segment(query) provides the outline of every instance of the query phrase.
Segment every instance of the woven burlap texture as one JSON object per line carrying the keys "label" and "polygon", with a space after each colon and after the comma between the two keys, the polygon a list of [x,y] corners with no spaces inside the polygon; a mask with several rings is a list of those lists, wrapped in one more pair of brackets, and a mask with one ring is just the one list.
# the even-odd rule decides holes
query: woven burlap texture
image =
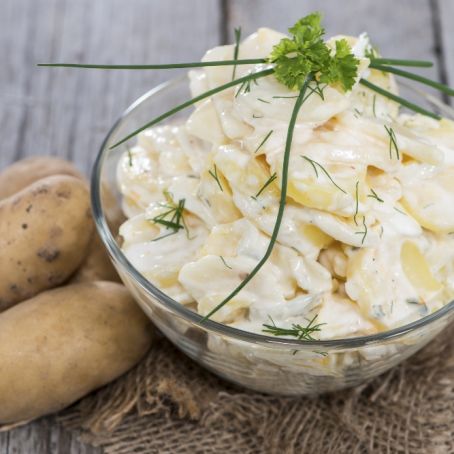
{"label": "woven burlap texture", "polygon": [[412,358],[366,385],[353,389],[317,397],[287,398],[261,395],[232,386],[210,374],[179,352],[166,340],[158,337],[146,358],[137,367],[115,382],[86,398],[59,416],[58,420],[67,428],[78,433],[83,441],[102,447],[107,454],[152,453],[301,453],[306,454],[383,453],[439,454],[454,453],[454,341],[451,328]]}

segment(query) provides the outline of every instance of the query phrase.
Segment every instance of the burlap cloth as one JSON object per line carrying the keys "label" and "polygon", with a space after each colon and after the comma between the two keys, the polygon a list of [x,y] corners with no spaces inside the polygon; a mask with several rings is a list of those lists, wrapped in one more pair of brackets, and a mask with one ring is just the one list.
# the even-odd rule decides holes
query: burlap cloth
{"label": "burlap cloth", "polygon": [[102,446],[108,454],[145,453],[302,453],[306,454],[381,453],[402,453],[423,454],[454,453],[454,342],[451,326],[444,334],[415,356],[396,368],[361,387],[318,397],[287,398],[262,395],[232,386],[209,373],[187,358],[160,336],[156,339],[147,357],[134,369],[114,383],[84,399],[56,417],[67,429],[77,432],[82,440],[93,445]]}

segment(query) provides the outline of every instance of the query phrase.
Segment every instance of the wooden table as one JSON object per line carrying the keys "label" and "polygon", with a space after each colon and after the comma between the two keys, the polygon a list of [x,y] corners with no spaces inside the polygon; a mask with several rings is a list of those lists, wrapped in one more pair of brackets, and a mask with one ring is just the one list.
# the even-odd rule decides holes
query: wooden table
{"label": "wooden table", "polygon": [[[59,155],[73,160],[88,174],[103,138],[114,120],[134,99],[158,83],[175,75],[178,71],[146,72],[121,71],[117,72],[37,68],[35,64],[39,62],[144,63],[198,60],[209,47],[232,41],[233,28],[241,24],[244,36],[260,26],[268,26],[284,31],[300,17],[314,10],[323,10],[328,35],[339,33],[358,34],[366,29],[384,55],[391,57],[422,58],[433,60],[436,66],[428,72],[432,76],[454,87],[454,31],[451,27],[454,16],[454,0],[442,0],[207,0],[0,0],[0,114],[0,169],[25,156],[41,154]],[[46,417],[24,427],[0,435],[0,454],[97,453],[102,451],[81,444]]]}

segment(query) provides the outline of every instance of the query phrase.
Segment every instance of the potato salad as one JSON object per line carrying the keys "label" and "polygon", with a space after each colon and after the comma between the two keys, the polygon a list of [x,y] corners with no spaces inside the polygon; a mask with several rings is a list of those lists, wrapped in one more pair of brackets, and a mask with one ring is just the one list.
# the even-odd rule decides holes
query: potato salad
{"label": "potato salad", "polygon": [[[352,89],[346,92],[330,85],[313,82],[296,119],[289,161],[286,205],[276,243],[268,260],[248,284],[212,316],[213,320],[239,329],[264,334],[265,323],[285,328],[315,320],[319,328],[314,334],[315,339],[337,339],[374,334],[407,324],[434,312],[454,298],[454,123],[447,119],[437,120],[418,114],[403,113],[398,104],[358,83],[360,77],[395,94],[398,89],[393,75],[369,67],[371,46],[366,33],[357,37],[345,37],[359,63],[359,75]],[[135,145],[126,149],[118,165],[117,177],[127,221],[121,226],[122,250],[135,268],[164,293],[205,317],[249,275],[267,250],[279,210],[284,152],[290,117],[298,95],[271,75],[225,90],[197,103],[185,122],[167,124],[142,131]],[[231,66],[212,66],[189,71],[190,87],[194,97],[228,82],[251,73],[266,70],[268,63]],[[240,43],[236,50],[242,59],[266,58],[284,35],[263,27]],[[234,44],[209,49],[202,61],[232,60]],[[338,36],[326,42],[333,49]]]}

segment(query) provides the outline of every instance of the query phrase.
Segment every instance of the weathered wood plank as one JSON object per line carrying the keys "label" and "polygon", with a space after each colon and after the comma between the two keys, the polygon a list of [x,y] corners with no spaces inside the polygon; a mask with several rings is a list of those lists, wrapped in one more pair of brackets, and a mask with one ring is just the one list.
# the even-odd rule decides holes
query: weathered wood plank
{"label": "weathered wood plank", "polygon": [[0,453],[3,454],[7,454],[8,452],[9,434],[10,433],[0,433]]}
{"label": "weathered wood plank", "polygon": [[22,155],[47,153],[74,158],[82,169],[88,171],[101,142],[109,127],[122,110],[141,94],[158,83],[172,76],[176,72],[116,72],[37,68],[36,62],[59,61],[75,61],[141,63],[145,61],[165,62],[174,59],[198,59],[208,47],[216,45],[221,39],[219,29],[220,11],[218,2],[195,1],[182,3],[177,1],[119,0],[92,2],[88,0],[73,1],[63,0],[3,0],[0,21],[0,57],[9,62],[7,70],[0,75],[1,96],[7,100],[0,107],[0,130],[7,139],[2,145],[0,168]]}
{"label": "weathered wood plank", "polygon": [[43,418],[33,423],[16,429],[8,433],[3,434],[4,442],[3,449],[0,441],[0,454],[97,454],[101,454],[101,449],[82,444],[75,440],[71,434],[53,423],[51,418]]}
{"label": "weathered wood plank", "polygon": [[398,58],[412,58],[429,59],[436,63],[434,68],[422,70],[425,75],[438,79],[438,70],[434,36],[432,29],[433,19],[433,11],[429,0],[382,0],[378,2],[351,0],[326,0],[322,2],[315,0],[300,1],[296,0],[250,0],[246,2],[239,0],[232,0],[227,3],[229,21],[228,25],[229,39],[233,40],[232,34],[233,28],[241,25],[244,35],[254,32],[258,27],[267,26],[284,32],[299,18],[314,11],[321,11],[324,15],[324,23],[328,36],[339,34],[346,34],[357,35],[363,32],[367,31],[373,42],[385,56]]}
{"label": "weathered wood plank", "polygon": [[[0,154],[0,169],[22,156],[41,154],[51,154],[72,158],[87,174],[103,138],[113,122],[134,99],[160,82],[174,76],[176,72],[110,72],[36,68],[35,63],[52,61],[123,63],[163,62],[174,60],[199,59],[206,49],[221,42],[220,21],[220,1],[194,0],[190,2],[149,0],[97,0],[2,0],[0,19],[0,58],[5,64],[0,72],[0,132],[2,139]],[[51,423],[51,419],[45,418],[0,436],[0,454],[96,454],[102,451],[78,443],[66,432]]]}
{"label": "weathered wood plank", "polygon": [[[454,86],[454,30],[452,26],[452,21],[454,18],[454,2],[451,0],[439,0],[439,19],[438,23],[440,26],[441,43],[442,47],[442,54],[445,60],[445,66],[447,81],[451,86]],[[453,99],[451,97],[451,105],[454,105]]]}

